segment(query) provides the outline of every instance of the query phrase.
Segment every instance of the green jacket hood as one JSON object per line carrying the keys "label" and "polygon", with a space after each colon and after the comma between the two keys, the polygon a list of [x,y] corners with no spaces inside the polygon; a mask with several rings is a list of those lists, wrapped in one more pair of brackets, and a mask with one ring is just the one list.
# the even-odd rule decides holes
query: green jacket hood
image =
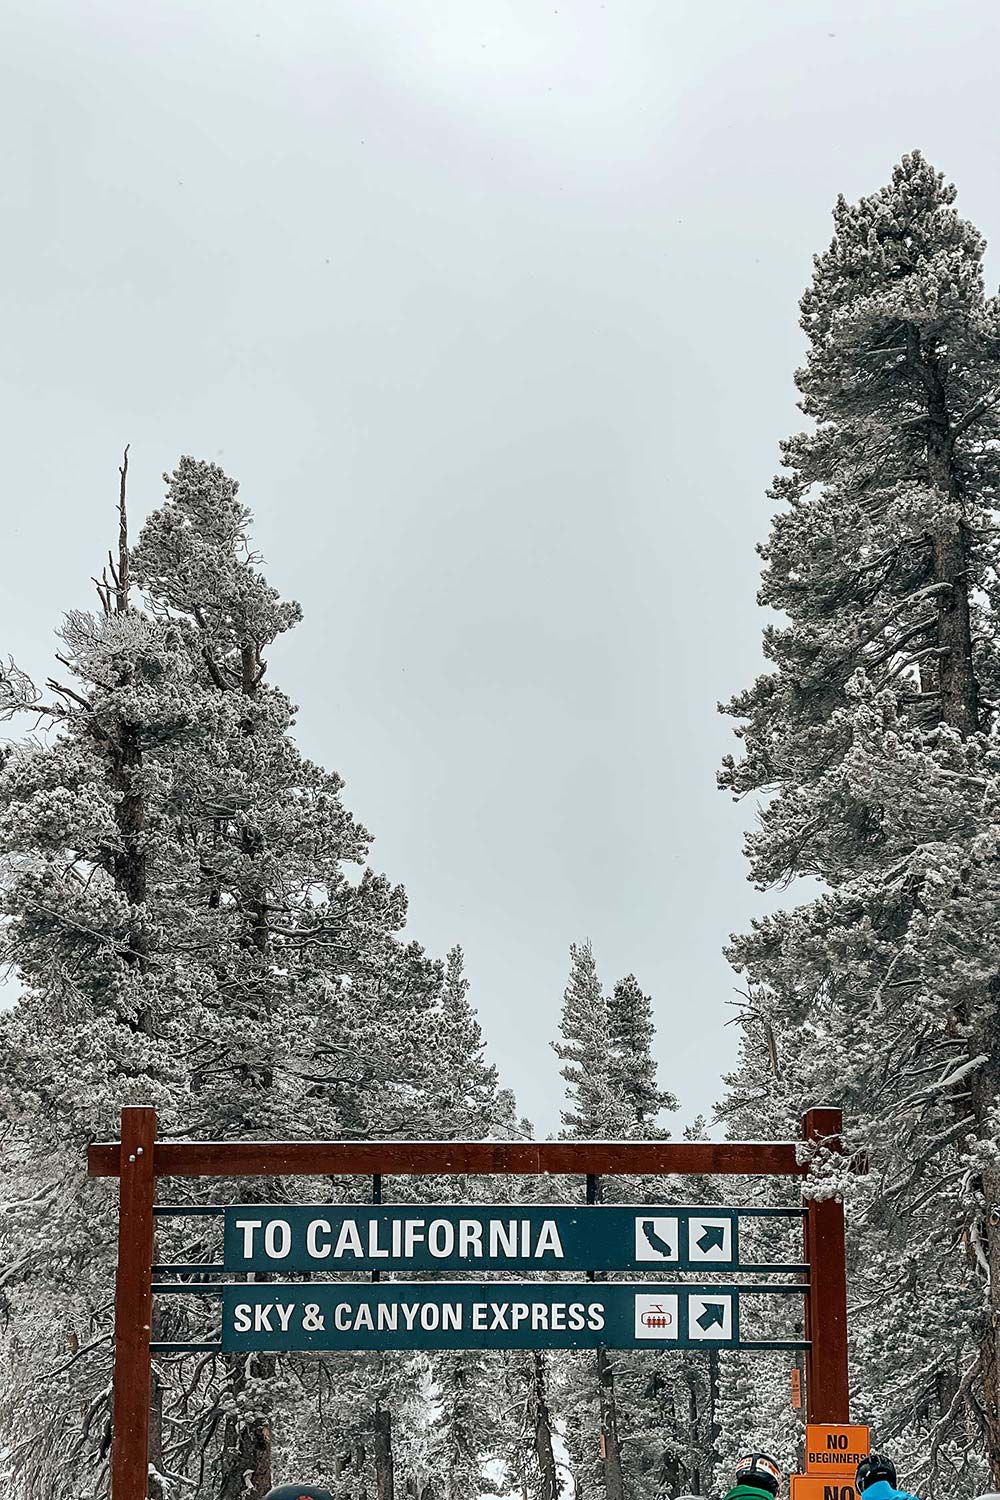
{"label": "green jacket hood", "polygon": [[775,1500],[770,1492],[761,1488],[745,1484],[739,1484],[731,1489],[725,1497],[725,1500]]}

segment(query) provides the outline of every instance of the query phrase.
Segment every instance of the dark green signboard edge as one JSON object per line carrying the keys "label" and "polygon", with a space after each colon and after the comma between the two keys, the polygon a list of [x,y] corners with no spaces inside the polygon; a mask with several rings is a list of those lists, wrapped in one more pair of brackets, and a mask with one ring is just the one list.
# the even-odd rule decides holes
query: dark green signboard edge
{"label": "dark green signboard edge", "polygon": [[[227,1271],[279,1274],[310,1271],[340,1274],[365,1271],[510,1272],[632,1271],[646,1273],[690,1271],[782,1270],[782,1265],[740,1265],[740,1209],[709,1206],[464,1205],[271,1204],[226,1208],[223,1265]],[[475,1255],[462,1254],[457,1237],[458,1224],[490,1226],[491,1221],[508,1226],[509,1232],[495,1241],[501,1253],[490,1253],[484,1244]],[[520,1253],[522,1234],[510,1226],[530,1226],[524,1240],[528,1247],[538,1244],[541,1225],[554,1223],[562,1252]],[[424,1225],[421,1243],[407,1247],[400,1231],[393,1242],[393,1226],[403,1226],[407,1220]],[[355,1226],[347,1253],[335,1254],[344,1224]],[[426,1229],[433,1224],[440,1231],[434,1255],[428,1248]],[[660,1233],[663,1219],[676,1229],[676,1243],[667,1243]],[[688,1231],[692,1221],[709,1221],[696,1241]],[[307,1247],[308,1226],[324,1226]],[[456,1230],[453,1249],[448,1246],[448,1225]],[[779,1215],[798,1217],[796,1210],[773,1210]],[[728,1237],[729,1254],[718,1255]],[[762,1210],[747,1211],[760,1218]]]}
{"label": "dark green signboard edge", "polygon": [[[399,1283],[373,1285],[301,1283],[230,1284],[223,1291],[222,1349],[229,1352],[387,1349],[518,1349],[547,1348],[696,1349],[740,1347],[740,1300],[746,1289],[726,1284],[562,1282],[558,1283]],[[766,1290],[796,1292],[801,1288],[776,1288]],[[760,1340],[746,1346],[762,1347]]]}

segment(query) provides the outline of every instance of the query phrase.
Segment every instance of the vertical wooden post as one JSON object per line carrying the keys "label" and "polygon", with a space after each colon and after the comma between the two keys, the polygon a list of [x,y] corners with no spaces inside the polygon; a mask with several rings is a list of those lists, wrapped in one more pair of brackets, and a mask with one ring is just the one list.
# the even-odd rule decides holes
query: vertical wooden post
{"label": "vertical wooden post", "polygon": [[[849,1400],[845,1224],[843,1202],[836,1199],[806,1199],[805,1257],[810,1267],[810,1291],[806,1300],[806,1334],[811,1343],[806,1356],[806,1404],[809,1423],[849,1423]],[[802,1121],[802,1139],[813,1142],[821,1140],[834,1150],[840,1150],[841,1110],[830,1108],[816,1108],[807,1112]]]}
{"label": "vertical wooden post", "polygon": [[129,1107],[122,1110],[118,1252],[115,1307],[115,1345],[113,1387],[112,1500],[147,1500],[152,1308],[151,1286],[154,1232],[154,1153],[157,1119],[152,1107]]}

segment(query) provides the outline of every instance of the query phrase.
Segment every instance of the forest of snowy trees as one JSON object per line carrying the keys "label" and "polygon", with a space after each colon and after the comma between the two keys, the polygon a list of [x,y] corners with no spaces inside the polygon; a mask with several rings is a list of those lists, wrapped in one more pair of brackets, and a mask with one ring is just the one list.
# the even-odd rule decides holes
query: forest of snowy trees
{"label": "forest of snowy trees", "polygon": [[[807,358],[796,377],[808,428],[784,443],[772,533],[762,547],[766,671],[729,705],[742,746],[721,772],[722,787],[760,809],[746,851],[759,887],[791,887],[782,910],[730,942],[729,957],[744,989],[739,1063],[719,1087],[719,1120],[731,1139],[795,1138],[803,1110],[821,1102],[845,1109],[847,1154],[822,1185],[849,1204],[853,1412],[898,1459],[901,1477],[946,1498],[1000,1485],[1000,761],[994,728],[1000,703],[1000,304],[984,295],[981,236],[955,212],[955,191],[916,153],[870,199],[835,206],[833,238],[801,303]],[[271,647],[301,616],[265,579],[236,483],[214,464],[182,457],[134,541],[129,535],[126,452],[115,532],[93,610],[66,613],[52,677],[38,686],[11,661],[0,672],[0,715],[25,726],[0,749],[0,960],[15,978],[15,1004],[1,1016],[0,1094],[4,1195],[0,1229],[0,1477],[11,1500],[72,1500],[107,1494],[115,1223],[113,1195],[82,1172],[87,1143],[114,1137],[123,1104],[155,1104],[164,1138],[523,1139],[532,1132],[488,1057],[460,947],[435,956],[406,933],[406,893],[368,865],[369,835],[347,809],[341,779],[297,751],[293,705],[269,674]],[[753,1441],[794,1467],[801,1415],[790,1406],[789,1358],[713,1351],[156,1356],[151,1398],[150,1497],[255,1500],[282,1477],[320,1478],[345,1500],[470,1500],[489,1493],[535,1500],[664,1500],[716,1492],[738,1447]],[[572,946],[554,1047],[563,1083],[563,1138],[664,1140],[684,1080],[660,1075],[651,999],[632,973],[606,982],[589,941]],[[370,1181],[188,1181],[174,1201],[366,1201]],[[618,1178],[601,1183],[605,1203],[758,1201],[760,1183]],[[551,1182],[474,1178],[414,1181],[408,1193],[474,1203],[551,1201]],[[193,1216],[160,1225],[157,1258],[213,1263],[218,1225]],[[204,1341],[216,1316],[209,1301],[177,1296],[157,1304],[158,1339]]]}

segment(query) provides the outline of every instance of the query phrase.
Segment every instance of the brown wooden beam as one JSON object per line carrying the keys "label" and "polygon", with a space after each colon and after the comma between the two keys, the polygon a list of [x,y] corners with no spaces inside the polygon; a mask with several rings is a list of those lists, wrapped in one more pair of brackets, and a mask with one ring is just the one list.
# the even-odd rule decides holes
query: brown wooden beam
{"label": "brown wooden beam", "polygon": [[[495,1142],[342,1142],[213,1142],[175,1141],[156,1144],[153,1169],[156,1176],[382,1175],[543,1174],[642,1175],[693,1174],[803,1175],[794,1142],[557,1142],[517,1143]],[[117,1143],[91,1144],[87,1155],[90,1176],[118,1176],[122,1154]]]}

